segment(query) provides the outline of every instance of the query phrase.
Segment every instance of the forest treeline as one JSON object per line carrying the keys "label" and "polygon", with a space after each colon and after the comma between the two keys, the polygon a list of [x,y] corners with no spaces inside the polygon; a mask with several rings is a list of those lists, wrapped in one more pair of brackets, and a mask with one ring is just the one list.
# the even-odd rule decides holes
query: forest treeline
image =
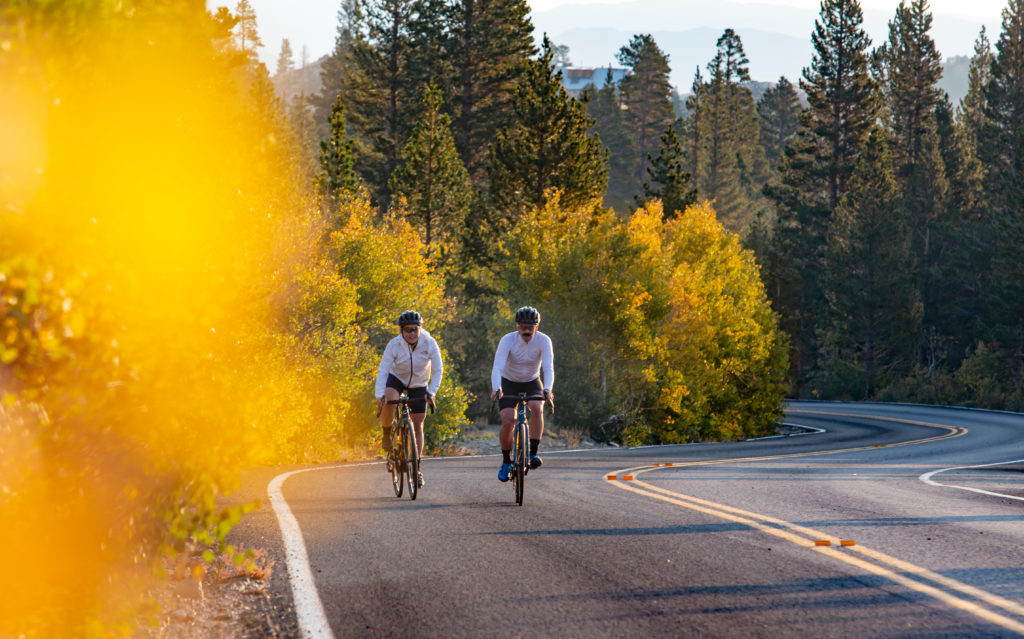
{"label": "forest treeline", "polygon": [[[1024,406],[1024,339],[1015,248],[1023,234],[1018,151],[1024,91],[1017,73],[1024,58],[1021,2],[1008,2],[995,46],[982,29],[970,60],[968,93],[954,106],[940,86],[941,56],[931,36],[932,16],[926,0],[906,0],[895,10],[886,40],[873,44],[863,28],[859,1],[825,1],[810,37],[814,52],[799,80],[781,78],[755,102],[740,33],[725,28],[676,110],[677,92],[669,85],[670,61],[650,35],[637,34],[615,56],[629,72],[619,85],[592,86],[567,104],[554,81],[553,57],[564,61],[569,53],[546,40],[534,56],[526,2],[493,3],[344,0],[341,5],[335,50],[322,65],[320,95],[294,97],[288,111],[294,128],[310,142],[329,134],[324,123],[335,102],[346,108],[352,179],[383,209],[416,186],[407,181],[402,192],[393,176],[405,174],[406,154],[422,147],[412,130],[433,113],[444,114],[454,150],[445,161],[468,174],[444,190],[461,204],[422,213],[417,225],[428,246],[437,238],[461,268],[492,269],[499,264],[480,239],[514,225],[524,207],[543,205],[546,188],[557,187],[565,204],[599,197],[623,219],[656,199],[670,218],[696,202],[711,201],[718,221],[755,253],[768,296],[791,343],[788,383],[791,396],[917,401],[1015,409]],[[447,274],[457,298],[491,293],[464,270]],[[427,86],[437,93],[430,106],[420,100]],[[307,154],[309,172],[318,171],[315,154]],[[278,72],[292,66],[283,50]],[[463,371],[484,364],[465,358]]]}
{"label": "forest treeline", "polygon": [[[322,93],[281,103],[256,52],[262,45],[249,1],[208,12],[203,2],[24,2],[0,7],[0,108],[8,140],[0,151],[0,516],[0,547],[18,549],[7,568],[20,578],[0,587],[0,633],[30,636],[127,634],[153,618],[153,574],[195,578],[256,569],[252,554],[223,544],[226,533],[252,505],[225,507],[217,499],[236,487],[241,470],[258,464],[309,463],[377,451],[371,382],[398,313],[415,307],[444,350],[446,375],[426,436],[433,452],[453,446],[468,421],[490,418],[487,396],[493,351],[519,305],[536,305],[555,344],[558,410],[553,426],[627,444],[734,439],[773,431],[784,395],[904,399],[1016,408],[1021,402],[1022,339],[1015,244],[1022,236],[1019,61],[1024,59],[1021,0],[1011,0],[994,51],[983,32],[972,61],[971,90],[955,108],[935,87],[938,65],[926,2],[905,3],[893,18],[889,41],[873,47],[860,27],[860,6],[853,0],[825,0],[812,37],[816,52],[797,84],[782,79],[756,103],[746,87],[747,61],[739,34],[727,29],[694,79],[681,119],[673,108],[668,59],[648,34],[624,42],[617,60],[631,71],[618,87],[592,87],[579,100],[566,95],[554,66],[557,48],[545,39],[536,46],[525,0],[342,0],[335,51],[322,66]],[[293,64],[284,46],[277,72]]]}

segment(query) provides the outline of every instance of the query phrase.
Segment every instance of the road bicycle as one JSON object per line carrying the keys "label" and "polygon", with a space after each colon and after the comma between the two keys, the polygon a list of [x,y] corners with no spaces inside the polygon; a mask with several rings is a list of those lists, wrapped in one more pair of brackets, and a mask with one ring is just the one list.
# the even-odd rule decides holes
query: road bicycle
{"label": "road bicycle", "polygon": [[528,401],[542,400],[550,406],[553,412],[553,403],[544,396],[527,396],[525,392],[515,396],[517,402],[515,407],[516,419],[513,431],[512,464],[511,477],[515,495],[516,504],[521,506],[524,500],[525,480],[529,470],[529,416]]}
{"label": "road bicycle", "polygon": [[386,459],[386,466],[391,475],[394,490],[396,497],[401,498],[406,484],[408,485],[410,500],[416,500],[418,493],[418,479],[420,471],[420,458],[408,405],[409,398],[404,392],[397,400],[387,400],[387,404],[400,406],[395,412],[392,427],[392,445]]}

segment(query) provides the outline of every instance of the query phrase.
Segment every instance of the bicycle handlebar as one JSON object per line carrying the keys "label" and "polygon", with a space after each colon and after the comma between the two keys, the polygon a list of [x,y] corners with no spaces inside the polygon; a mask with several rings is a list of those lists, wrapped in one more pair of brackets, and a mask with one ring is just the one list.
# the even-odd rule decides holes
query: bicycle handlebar
{"label": "bicycle handlebar", "polygon": [[[403,396],[399,398],[394,400],[387,400],[383,403],[390,405],[403,404],[408,404],[410,398],[406,396]],[[435,410],[435,402],[429,401],[424,398],[430,410],[430,414],[434,414]],[[377,414],[380,415],[380,408]]]}

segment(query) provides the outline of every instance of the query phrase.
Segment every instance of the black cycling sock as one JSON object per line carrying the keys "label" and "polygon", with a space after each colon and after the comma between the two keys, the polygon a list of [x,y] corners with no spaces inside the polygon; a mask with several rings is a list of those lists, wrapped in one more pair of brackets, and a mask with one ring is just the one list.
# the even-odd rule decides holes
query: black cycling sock
{"label": "black cycling sock", "polygon": [[534,439],[530,438],[530,455],[533,456],[537,455],[538,447],[539,447],[540,439]]}
{"label": "black cycling sock", "polygon": [[510,464],[511,462],[511,449],[506,450],[502,448],[503,462],[503,463]]}
{"label": "black cycling sock", "polygon": [[390,436],[392,428],[390,427],[382,427],[383,435],[383,441],[387,442],[390,441]]}

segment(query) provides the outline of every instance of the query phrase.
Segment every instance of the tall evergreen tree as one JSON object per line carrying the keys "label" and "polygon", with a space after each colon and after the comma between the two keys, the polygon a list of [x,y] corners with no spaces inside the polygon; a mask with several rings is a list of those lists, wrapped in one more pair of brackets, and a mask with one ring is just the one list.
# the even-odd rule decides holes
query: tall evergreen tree
{"label": "tall evergreen tree", "polygon": [[783,76],[774,86],[765,91],[756,106],[760,124],[760,141],[765,151],[766,157],[771,166],[775,167],[781,158],[785,146],[795,134],[799,124],[799,118],[803,108],[800,103],[798,94],[792,83]]}
{"label": "tall evergreen tree", "polygon": [[885,68],[887,112],[892,133],[894,162],[911,233],[912,245],[916,259],[918,284],[924,309],[924,326],[927,339],[925,356],[932,361],[936,359],[937,327],[936,297],[939,293],[937,256],[945,248],[937,245],[936,227],[947,210],[947,182],[940,147],[935,113],[945,94],[935,86],[942,74],[941,58],[930,35],[932,17],[926,0],[912,0],[899,5],[895,17],[889,24],[889,37],[883,58]]}
{"label": "tall evergreen tree", "polygon": [[562,190],[562,202],[569,208],[602,197],[607,183],[607,154],[597,136],[586,134],[595,124],[579,102],[569,97],[561,83],[561,74],[553,71],[551,42],[545,36],[540,57],[529,65],[524,81],[517,89],[514,103],[516,122],[498,134],[491,148],[490,165],[490,195],[499,212],[508,218],[514,217],[526,209],[543,205],[547,189],[556,188]]}
{"label": "tall evergreen tree", "polygon": [[800,85],[807,96],[809,107],[802,115],[799,129],[786,148],[779,166],[780,182],[767,187],[766,192],[777,204],[776,231],[773,235],[779,266],[776,273],[787,279],[768,289],[782,294],[775,300],[784,324],[793,337],[794,354],[793,369],[795,385],[807,376],[817,361],[818,340],[815,333],[825,304],[820,282],[829,220],[847,186],[855,162],[878,113],[877,87],[870,74],[868,52],[870,41],[862,26],[863,16],[858,0],[823,0],[811,39],[815,52],[811,65],[804,70]]}
{"label": "tall evergreen tree", "polygon": [[644,180],[646,157],[655,150],[662,132],[675,120],[671,99],[670,70],[668,57],[659,47],[651,35],[634,35],[630,42],[619,50],[617,57],[620,63],[630,68],[631,72],[621,82],[620,88],[622,99],[632,123],[634,140],[639,160],[633,170],[638,185]]}
{"label": "tall evergreen tree", "polygon": [[281,49],[278,57],[275,75],[280,76],[294,68],[294,55],[289,40],[285,37],[282,41]]}
{"label": "tall evergreen tree", "polygon": [[957,108],[956,126],[959,143],[962,149],[962,168],[955,176],[953,199],[955,206],[966,216],[977,210],[981,201],[984,178],[978,145],[980,136],[984,128],[986,107],[986,91],[994,58],[984,26],[974,44],[974,52],[970,61],[968,76],[968,89]]}
{"label": "tall evergreen tree", "polygon": [[1021,205],[1011,197],[1017,178],[1017,156],[1020,151],[1017,134],[1024,125],[1024,0],[1009,0],[1002,13],[1002,29],[996,47],[997,51],[992,62],[991,73],[986,89],[984,115],[979,142],[979,155],[984,166],[986,207],[996,219]]}
{"label": "tall evergreen tree", "polygon": [[642,198],[637,198],[638,206],[642,207],[646,203],[656,199],[662,200],[664,217],[671,218],[685,211],[687,207],[697,202],[696,191],[692,186],[691,176],[685,169],[685,159],[674,125],[666,129],[661,138],[658,156],[648,158],[648,180],[643,184],[644,194]]}
{"label": "tall evergreen tree", "polygon": [[422,104],[422,115],[402,153],[403,164],[397,169],[391,179],[391,189],[396,195],[406,200],[409,218],[420,231],[433,257],[447,258],[458,244],[463,224],[472,200],[472,188],[467,171],[457,153],[451,131],[451,120],[443,111],[442,91],[433,83],[427,87]]}
{"label": "tall evergreen tree", "polygon": [[237,23],[234,29],[235,40],[239,50],[243,52],[250,60],[254,61],[258,59],[257,48],[264,46],[258,34],[257,16],[249,0],[239,0],[235,13]]}
{"label": "tall evergreen tree", "polygon": [[682,133],[684,152],[687,157],[688,162],[687,166],[692,178],[696,182],[702,156],[700,151],[703,144],[702,109],[703,104],[704,80],[699,66],[697,66],[691,86],[691,92],[685,101],[685,113],[682,124]]}
{"label": "tall evergreen tree", "polygon": [[1002,14],[1002,26],[985,95],[984,119],[978,141],[979,155],[984,168],[984,196],[983,203],[991,266],[986,288],[989,310],[986,315],[993,328],[993,334],[1009,358],[1015,387],[1020,388],[1024,379],[1024,317],[1021,313],[1020,282],[1015,279],[1021,277],[1019,240],[1024,236],[1024,214],[1021,202],[1024,195],[1024,0],[1009,0]]}
{"label": "tall evergreen tree", "polygon": [[322,138],[329,136],[330,116],[337,96],[345,90],[353,44],[362,32],[362,13],[359,0],[342,0],[337,16],[337,28],[333,50],[322,63],[320,71],[321,92],[311,97],[315,120],[318,124],[318,135]]}
{"label": "tall evergreen tree", "polygon": [[353,41],[347,82],[346,101],[349,108],[348,118],[359,144],[355,147],[357,154],[356,168],[377,203],[386,207],[390,201],[388,181],[399,163],[399,155],[411,131],[418,107],[416,90],[411,84],[409,61],[411,46],[409,23],[414,18],[415,0],[381,0],[364,6],[365,36]]}
{"label": "tall evergreen tree", "polygon": [[910,370],[913,365],[920,310],[913,275],[913,254],[884,131],[878,126],[871,133],[848,184],[848,189],[830,224],[824,281],[828,306],[824,355],[828,362],[824,375],[834,385],[833,391],[848,392],[865,399],[896,374]]}
{"label": "tall evergreen tree", "polygon": [[319,157],[316,151],[319,147],[315,120],[309,104],[309,98],[303,91],[292,97],[287,109],[287,115],[290,127],[297,147],[294,154],[299,160],[306,184],[312,184],[318,174],[319,168]]}
{"label": "tall evergreen tree", "polygon": [[586,89],[583,102],[589,115],[596,121],[594,128],[608,152],[609,162],[608,188],[605,197],[605,205],[621,211],[628,210],[639,189],[633,171],[637,161],[637,153],[630,125],[623,109],[609,68],[604,85],[599,90],[591,86]]}
{"label": "tall evergreen tree", "polygon": [[709,81],[702,93],[704,112],[704,148],[700,150],[704,161],[699,164],[695,182],[702,197],[715,201],[716,212],[726,227],[735,232],[743,231],[764,205],[761,189],[768,180],[768,168],[763,149],[759,142],[760,130],[755,106],[750,90],[740,84],[749,80],[748,61],[739,36],[732,29],[726,29],[716,43],[717,53],[708,65]]}
{"label": "tall evergreen tree", "polygon": [[321,171],[318,180],[324,195],[332,201],[336,199],[340,191],[354,191],[359,183],[354,171],[353,142],[347,135],[344,103],[341,94],[336,98],[331,118],[331,134],[329,138],[320,142],[321,151],[320,158]]}
{"label": "tall evergreen tree", "polygon": [[530,9],[526,0],[454,0],[448,31],[451,38],[452,97],[453,129],[457,147],[475,185],[482,190],[487,186],[488,149],[498,132],[513,123],[515,117],[512,105],[515,88],[520,84],[531,57],[536,51],[533,40],[533,27],[529,19]]}

